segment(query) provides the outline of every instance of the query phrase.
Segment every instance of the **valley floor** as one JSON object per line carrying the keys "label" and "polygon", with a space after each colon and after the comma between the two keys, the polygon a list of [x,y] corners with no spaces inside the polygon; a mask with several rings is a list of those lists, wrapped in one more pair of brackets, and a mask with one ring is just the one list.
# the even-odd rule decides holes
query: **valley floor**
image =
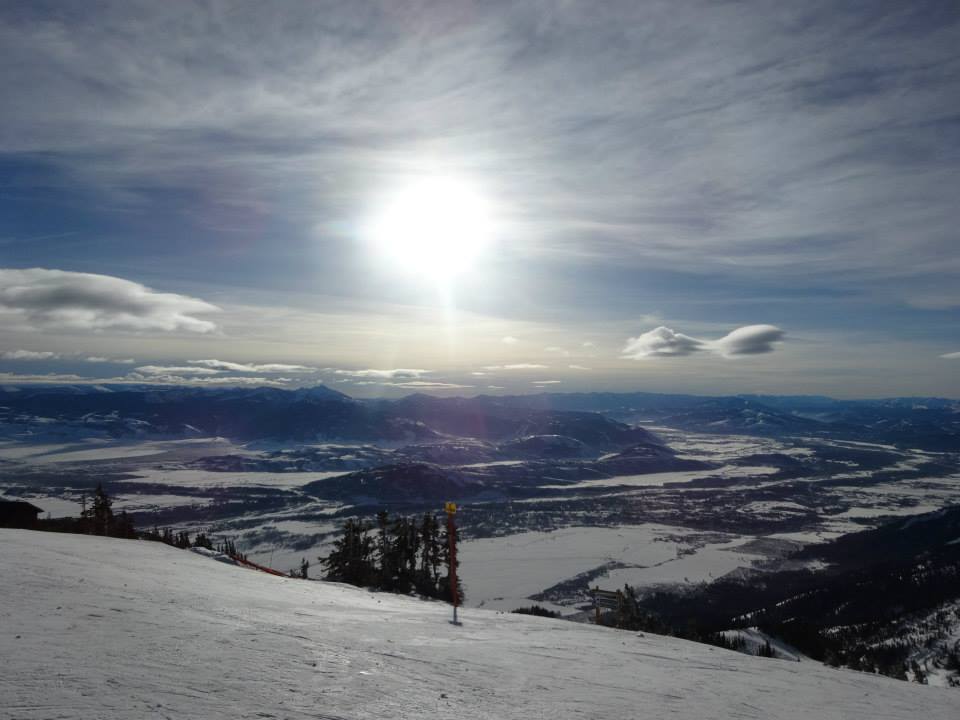
{"label": "valley floor", "polygon": [[673,718],[678,720],[708,718],[956,718],[960,712],[960,697],[954,692],[806,663],[757,658],[671,638],[624,632],[575,623],[468,609],[459,628],[448,623],[449,606],[333,584],[273,577],[155,543],[0,529],[0,717],[21,720],[45,718],[351,718]]}

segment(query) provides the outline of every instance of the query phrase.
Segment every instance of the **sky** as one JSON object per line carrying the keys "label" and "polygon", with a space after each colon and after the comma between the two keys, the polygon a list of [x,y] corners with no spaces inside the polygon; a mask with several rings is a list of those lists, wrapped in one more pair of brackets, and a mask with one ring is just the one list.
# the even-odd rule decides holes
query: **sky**
{"label": "sky", "polygon": [[0,19],[0,383],[103,382],[297,386],[323,383],[354,396],[613,390],[652,392],[822,394],[840,397],[960,396],[960,4],[945,2],[656,2],[459,2],[1,2]]}

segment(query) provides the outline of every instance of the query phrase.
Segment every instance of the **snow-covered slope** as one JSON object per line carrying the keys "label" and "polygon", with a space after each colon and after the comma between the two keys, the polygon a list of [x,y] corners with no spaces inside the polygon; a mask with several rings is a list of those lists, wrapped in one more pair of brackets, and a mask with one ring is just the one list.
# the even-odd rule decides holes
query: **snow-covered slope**
{"label": "snow-covered slope", "polygon": [[679,720],[710,718],[955,718],[960,716],[960,693],[804,663],[762,659],[669,638],[604,629],[562,621],[473,610],[464,612],[462,628],[449,625],[447,605],[362,591],[348,586],[273,577],[154,543],[0,529],[0,717],[5,718],[375,718],[672,718]]}

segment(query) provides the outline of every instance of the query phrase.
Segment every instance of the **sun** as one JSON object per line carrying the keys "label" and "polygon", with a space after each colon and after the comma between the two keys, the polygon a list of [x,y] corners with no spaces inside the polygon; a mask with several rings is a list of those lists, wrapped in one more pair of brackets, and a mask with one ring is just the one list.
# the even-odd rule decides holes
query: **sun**
{"label": "sun", "polygon": [[482,193],[465,181],[450,177],[430,177],[413,182],[400,189],[387,199],[373,225],[372,236],[377,254],[393,267],[441,281],[450,280],[471,269],[492,241],[492,221],[489,203]]}

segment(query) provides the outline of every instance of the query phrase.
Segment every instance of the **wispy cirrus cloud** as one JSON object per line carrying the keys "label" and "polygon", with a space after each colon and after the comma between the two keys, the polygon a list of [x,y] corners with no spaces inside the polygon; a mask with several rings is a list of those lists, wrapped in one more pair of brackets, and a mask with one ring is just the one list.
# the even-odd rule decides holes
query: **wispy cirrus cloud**
{"label": "wispy cirrus cloud", "polygon": [[342,369],[335,369],[331,371],[335,374],[338,375],[364,379],[374,378],[385,379],[390,379],[419,378],[432,372],[432,370],[411,368],[397,368],[393,369],[358,369],[354,370]]}
{"label": "wispy cirrus cloud", "polygon": [[532,363],[517,363],[513,364],[497,365],[484,366],[482,370],[493,371],[501,370],[514,371],[534,370],[543,369],[548,369],[548,365]]}
{"label": "wispy cirrus cloud", "polygon": [[19,349],[16,350],[0,352],[0,359],[6,360],[29,361],[34,361],[54,359],[61,357],[58,353],[47,351],[35,351]]}
{"label": "wispy cirrus cloud", "polygon": [[69,354],[64,354],[51,351],[38,351],[19,349],[0,352],[0,360],[31,361],[58,360],[64,359],[69,360],[74,359],[82,362],[93,363],[134,364],[135,360],[131,358],[114,358],[98,356],[88,356]]}
{"label": "wispy cirrus cloud", "polygon": [[241,376],[203,375],[176,373],[150,373],[144,374],[133,372],[120,378],[102,379],[94,380],[100,384],[148,384],[205,387],[255,387],[264,386],[284,388],[293,386],[291,379],[259,376]]}
{"label": "wispy cirrus cloud", "polygon": [[394,387],[421,389],[456,389],[469,388],[473,387],[472,385],[435,381],[404,381],[390,384]]}
{"label": "wispy cirrus cloud", "polygon": [[70,373],[60,373],[38,374],[20,373],[0,372],[0,383],[8,383],[12,385],[21,384],[66,384],[96,382],[103,382],[103,380],[98,380]]}
{"label": "wispy cirrus cloud", "polygon": [[135,368],[135,372],[148,376],[176,375],[187,376],[211,376],[221,374],[221,370],[206,367],[184,366],[168,366],[146,365]]}
{"label": "wispy cirrus cloud", "polygon": [[[604,2],[602,9],[585,3],[338,3],[318,13],[313,3],[256,4],[234,13],[203,2],[130,2],[95,5],[30,3],[0,5],[0,67],[17,69],[0,75],[0,159],[26,171],[10,174],[18,199],[53,208],[58,191],[74,208],[86,200],[84,233],[6,228],[0,242],[10,265],[100,269],[123,276],[125,267],[148,267],[154,288],[201,286],[206,269],[238,247],[212,291],[189,291],[223,305],[261,283],[278,289],[268,305],[281,307],[290,288],[334,288],[347,297],[365,287],[340,262],[356,244],[350,230],[369,213],[372,194],[440,166],[493,186],[522,229],[500,245],[502,275],[474,305],[511,320],[478,334],[488,352],[518,337],[535,349],[562,337],[570,349],[587,336],[606,349],[628,334],[603,327],[633,295],[649,292],[630,306],[710,325],[738,316],[742,306],[721,315],[713,303],[754,303],[779,292],[778,322],[796,329],[860,330],[864,320],[885,340],[903,337],[895,323],[909,323],[913,337],[942,338],[953,320],[943,310],[960,305],[955,186],[960,75],[956,70],[957,7],[937,1],[793,4],[770,11],[747,3]],[[180,333],[198,338],[229,324],[211,303],[141,287],[149,296],[83,289],[81,303],[63,282],[44,299],[0,301],[0,326],[47,332]],[[671,330],[674,335],[644,339],[627,358],[761,354],[777,346],[759,336],[707,340]],[[397,356],[414,365],[439,368],[444,353],[383,353],[379,334],[347,332],[323,362],[348,367]],[[512,321],[537,321],[546,308],[571,324],[542,336]],[[195,345],[147,357],[205,357],[228,351]],[[137,219],[121,242],[115,236],[118,207]],[[919,375],[909,358],[897,361],[904,389]],[[139,354],[141,349],[121,344],[96,349],[96,354]],[[283,222],[285,253],[263,227]],[[307,262],[299,249],[320,247],[324,262]],[[507,352],[475,358],[474,364],[508,362]],[[243,366],[269,365],[277,357],[268,350]],[[269,325],[238,312],[235,326]],[[30,340],[3,337],[3,347],[31,347]],[[84,243],[84,252],[60,252],[75,239]],[[860,346],[859,367],[870,367],[871,353]],[[253,359],[259,350],[244,347],[231,356]],[[875,312],[869,303],[899,307],[896,313]],[[813,312],[803,298],[815,298],[827,312]],[[958,392],[947,367],[940,384]],[[888,393],[889,371],[872,386]],[[423,333],[425,349],[440,335]],[[666,322],[651,316],[644,329]]]}
{"label": "wispy cirrus cloud", "polygon": [[[949,185],[953,146],[951,128],[960,81],[950,68],[959,16],[929,2],[798,6],[767,13],[739,3],[676,4],[608,2],[601,13],[581,5],[480,4],[461,14],[432,4],[362,10],[348,2],[318,15],[310,3],[286,3],[282,13],[265,6],[223,15],[203,3],[179,3],[175,13],[161,3],[124,3],[90,13],[64,7],[57,14],[11,10],[0,24],[0,61],[20,71],[4,79],[5,127],[1,151],[42,154],[74,180],[124,198],[159,188],[196,188],[239,213],[271,196],[263,189],[280,186],[343,220],[362,184],[339,183],[332,198],[325,178],[380,177],[415,165],[425,145],[466,166],[483,166],[527,211],[532,242],[539,252],[617,257],[621,262],[687,268],[692,261],[737,276],[780,277],[786,260],[862,285],[893,277],[903,280],[902,293],[918,293],[924,275],[945,289],[957,266],[934,262],[949,257],[953,214]],[[504,129],[482,154],[471,139],[488,133],[491,122]],[[245,70],[234,75],[223,71],[223,57]],[[636,236],[671,238],[637,244]],[[210,182],[240,175],[244,182]],[[923,262],[902,262],[920,251]]]}
{"label": "wispy cirrus cloud", "polygon": [[97,385],[147,385],[201,387],[267,386],[278,387],[292,387],[292,380],[285,378],[238,376],[205,376],[152,373],[140,373],[135,371],[125,375],[110,377],[92,377],[69,373],[36,374],[0,372],[0,383],[12,385],[57,384]]}
{"label": "wispy cirrus cloud", "polygon": [[172,293],[157,292],[141,284],[113,276],[38,268],[22,269],[0,269],[0,323],[32,330],[60,329],[90,331],[149,331],[209,333],[216,329],[216,324],[197,316],[217,312],[219,308],[202,300]]}

